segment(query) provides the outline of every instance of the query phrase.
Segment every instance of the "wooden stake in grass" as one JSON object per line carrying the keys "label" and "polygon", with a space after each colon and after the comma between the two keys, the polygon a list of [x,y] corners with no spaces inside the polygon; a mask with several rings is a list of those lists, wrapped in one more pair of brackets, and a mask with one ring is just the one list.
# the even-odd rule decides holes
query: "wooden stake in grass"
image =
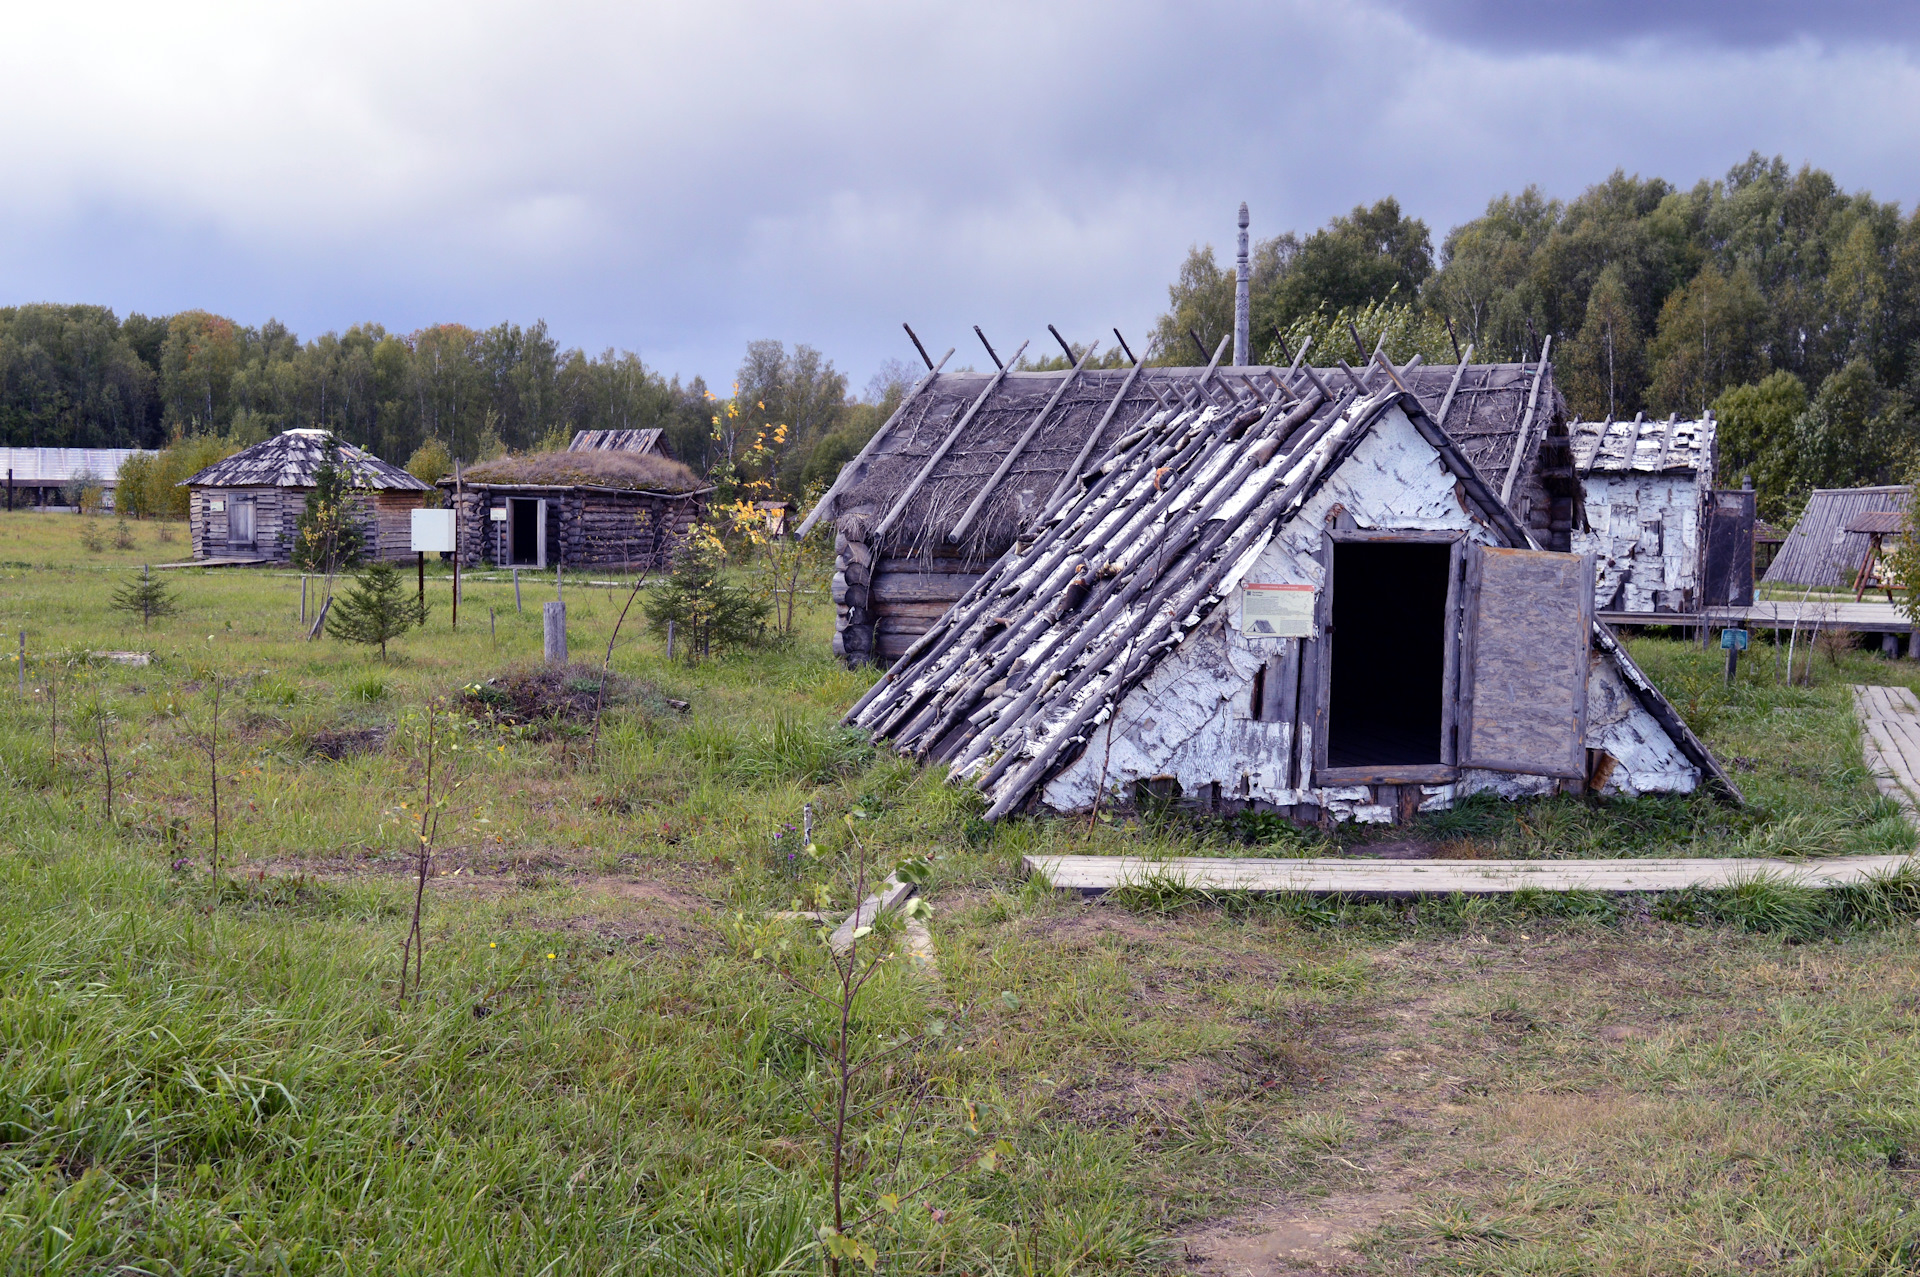
{"label": "wooden stake in grass", "polygon": [[107,824],[111,828],[114,824],[113,793],[113,781],[107,731],[109,715],[106,705],[102,703],[97,706],[96,715],[96,724],[105,780],[105,811]]}
{"label": "wooden stake in grass", "polygon": [[437,832],[438,806],[433,797],[433,773],[437,741],[435,703],[429,702],[427,709],[428,730],[424,796],[422,802],[416,852],[416,891],[409,932],[403,944],[399,1003],[404,1005],[407,994],[409,958],[413,964],[415,995],[417,999],[423,978],[422,969],[424,942],[421,926],[425,883],[429,875],[433,856],[433,845]]}
{"label": "wooden stake in grass", "polygon": [[212,716],[208,742],[209,774],[211,802],[211,868],[216,904],[219,898],[220,876],[220,806],[218,782],[218,736],[221,690],[221,680],[215,675],[212,684]]}

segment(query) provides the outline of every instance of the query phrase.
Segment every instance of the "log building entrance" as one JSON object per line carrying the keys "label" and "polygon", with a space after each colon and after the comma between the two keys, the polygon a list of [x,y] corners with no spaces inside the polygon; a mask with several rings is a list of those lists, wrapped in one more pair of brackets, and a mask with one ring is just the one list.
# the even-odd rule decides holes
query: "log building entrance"
{"label": "log building entrance", "polygon": [[1333,546],[1327,761],[1332,768],[1438,765],[1449,761],[1444,752],[1448,628],[1446,621],[1453,547],[1444,543],[1341,541]]}
{"label": "log building entrance", "polygon": [[528,498],[510,498],[508,504],[509,512],[510,562],[513,566],[545,567],[544,500]]}

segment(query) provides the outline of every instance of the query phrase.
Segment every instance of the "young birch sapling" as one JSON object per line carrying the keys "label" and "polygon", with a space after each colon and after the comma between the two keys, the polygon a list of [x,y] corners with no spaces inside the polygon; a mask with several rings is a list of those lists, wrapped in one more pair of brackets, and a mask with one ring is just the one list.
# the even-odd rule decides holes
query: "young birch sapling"
{"label": "young birch sapling", "polygon": [[[921,1032],[880,1033],[868,1025],[864,1010],[870,983],[902,955],[879,913],[861,907],[877,883],[880,893],[901,882],[924,886],[930,875],[930,864],[918,857],[901,862],[889,875],[878,875],[872,852],[854,827],[857,814],[846,818],[850,845],[839,872],[856,905],[851,927],[822,925],[812,932],[816,947],[794,947],[790,927],[760,930],[753,958],[764,961],[826,1019],[825,1031],[795,1033],[822,1062],[828,1081],[824,1100],[802,1091],[803,1105],[826,1145],[832,1221],[819,1226],[818,1235],[830,1272],[838,1277],[850,1263],[875,1270],[881,1257],[875,1223],[948,1180],[973,1169],[993,1170],[1011,1148],[1004,1139],[969,1155],[951,1169],[903,1187],[894,1183],[863,1212],[849,1202],[849,1155],[862,1142],[863,1122],[883,1110],[894,1109],[907,1122],[920,1109],[928,1084],[897,1081],[881,1066],[910,1060],[928,1040],[945,1034],[945,1022],[935,1019]],[[898,912],[909,918],[929,917],[931,908],[916,896]],[[818,911],[831,907],[831,892],[821,883],[813,901]],[[893,1163],[882,1182],[897,1178],[904,1145],[904,1132]],[[973,1106],[968,1106],[967,1131],[979,1136]],[[816,863],[825,858],[811,841],[805,854]]]}
{"label": "young birch sapling", "polygon": [[[424,937],[422,927],[425,883],[431,875],[439,819],[453,791],[459,789],[459,782],[443,777],[439,795],[435,794],[435,766],[439,743],[437,731],[440,705],[431,700],[427,707],[427,729],[423,792],[415,851],[415,895],[408,934],[403,943],[399,1003],[404,1005],[408,989],[409,961],[412,965],[414,995],[417,1002],[423,982]],[[458,752],[459,746],[456,738],[448,745],[449,753]]]}

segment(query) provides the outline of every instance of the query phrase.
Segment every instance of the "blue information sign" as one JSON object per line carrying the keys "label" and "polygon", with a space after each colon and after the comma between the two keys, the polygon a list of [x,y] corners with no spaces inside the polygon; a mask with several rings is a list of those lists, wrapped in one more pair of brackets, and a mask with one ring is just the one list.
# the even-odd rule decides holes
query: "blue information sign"
{"label": "blue information sign", "polygon": [[1724,628],[1721,633],[1721,646],[1723,650],[1744,651],[1749,648],[1749,633],[1746,629],[1736,628]]}

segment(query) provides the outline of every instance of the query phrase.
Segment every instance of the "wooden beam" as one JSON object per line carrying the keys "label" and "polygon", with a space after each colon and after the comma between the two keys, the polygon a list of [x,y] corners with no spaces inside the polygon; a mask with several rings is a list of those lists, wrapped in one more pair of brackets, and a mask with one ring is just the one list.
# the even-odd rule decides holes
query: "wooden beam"
{"label": "wooden beam", "polygon": [[950,348],[938,363],[910,390],[896,410],[867,443],[852,461],[841,468],[832,484],[797,530],[796,538],[804,538],[821,515],[830,509],[830,505],[850,476],[859,474],[867,460],[925,389],[934,383],[941,369],[954,352],[954,348]]}
{"label": "wooden beam", "polygon": [[972,327],[998,369],[1004,370],[1004,366],[978,324]]}
{"label": "wooden beam", "polygon": [[1136,360],[1118,392],[1097,424],[1089,434],[1075,458],[1047,500],[1046,507],[1049,512],[1077,481],[1089,455],[1138,378],[1144,365]]}
{"label": "wooden beam", "polygon": [[1067,372],[1053,393],[1003,459],[946,536],[950,544],[958,544],[980,511],[1004,478],[1038,433],[1054,408],[1099,346],[1096,340]]}
{"label": "wooden beam", "polygon": [[1630,893],[1729,888],[1762,876],[1789,885],[1822,890],[1862,884],[1911,869],[1915,864],[1908,855],[1833,856],[1815,860],[1744,858],[1668,858],[1446,861],[1373,860],[1359,857],[1296,859],[1245,859],[1221,857],[1148,858],[1095,856],[1025,856],[1022,871],[1043,876],[1056,889],[1103,893],[1133,883],[1170,880],[1196,890],[1279,893],[1389,895],[1508,894],[1523,890]]}
{"label": "wooden beam", "polygon": [[1435,424],[1443,427],[1475,347],[1470,343],[1457,366],[1449,387],[1438,412],[1434,418]]}
{"label": "wooden beam", "polygon": [[1548,363],[1553,337],[1551,333],[1544,339],[1540,360],[1537,365],[1526,411],[1519,431],[1515,439],[1514,452],[1500,493],[1503,506],[1510,503],[1530,440],[1531,429],[1537,406],[1540,389]]}
{"label": "wooden beam", "polygon": [[916,349],[920,354],[930,372],[934,366],[934,362],[928,354],[924,346],[909,325],[903,322],[903,327]]}
{"label": "wooden beam", "polygon": [[[901,492],[880,523],[869,535],[868,544],[878,548],[882,538],[898,519],[912,498],[958,439],[986,401],[1003,382],[1009,369],[1003,364],[959,421],[955,424],[906,489]],[[1029,343],[1024,340],[1012,357],[1016,363]]]}

